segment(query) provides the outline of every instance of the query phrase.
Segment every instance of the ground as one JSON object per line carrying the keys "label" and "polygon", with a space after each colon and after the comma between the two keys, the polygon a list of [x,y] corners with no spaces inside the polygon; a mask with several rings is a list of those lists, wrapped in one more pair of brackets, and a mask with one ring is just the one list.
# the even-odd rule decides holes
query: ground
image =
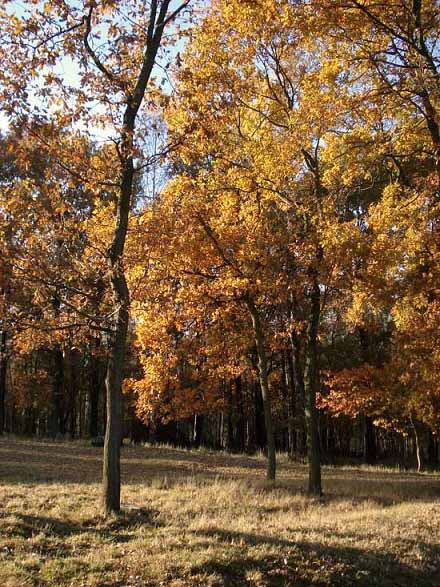
{"label": "ground", "polygon": [[226,586],[283,587],[372,585],[385,586],[440,586],[440,475],[365,468],[324,468],[323,476],[325,494],[322,499],[308,499],[303,492],[306,481],[306,468],[280,457],[278,481],[273,485],[266,483],[264,457],[249,457],[150,447],[123,447],[123,514],[107,521],[99,515],[102,449],[71,443],[38,442],[5,438],[0,440],[0,585],[4,587],[47,586],[128,587],[215,587]]}

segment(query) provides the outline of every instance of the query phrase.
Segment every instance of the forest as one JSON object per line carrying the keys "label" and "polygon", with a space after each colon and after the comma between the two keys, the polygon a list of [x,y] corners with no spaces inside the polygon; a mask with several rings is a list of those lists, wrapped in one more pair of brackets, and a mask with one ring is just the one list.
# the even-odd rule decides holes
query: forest
{"label": "forest", "polygon": [[1,0],[0,17],[0,584],[10,587],[304,587],[332,585],[433,586],[440,585],[440,518],[438,509],[440,445],[440,0]]}
{"label": "forest", "polygon": [[[440,456],[440,3],[432,0],[2,0],[0,14],[0,446],[63,447],[65,457],[79,446],[103,457],[99,510],[111,518],[121,511],[121,459],[137,450],[196,454],[260,462],[270,485],[287,469],[305,472],[298,491],[315,499],[324,499],[333,484],[325,480],[325,467],[359,467],[436,475]],[[223,585],[273,585],[241,578]],[[95,585],[148,584],[125,581]],[[409,580],[382,585],[416,585]],[[187,585],[167,581],[150,585]]]}

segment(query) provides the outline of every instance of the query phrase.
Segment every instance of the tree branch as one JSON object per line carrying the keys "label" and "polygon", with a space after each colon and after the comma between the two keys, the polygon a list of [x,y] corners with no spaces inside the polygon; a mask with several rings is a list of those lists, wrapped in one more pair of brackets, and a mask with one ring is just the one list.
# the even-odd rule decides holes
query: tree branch
{"label": "tree branch", "polygon": [[121,85],[122,85],[121,81],[116,79],[115,75],[105,66],[99,58],[96,53],[92,48],[89,42],[89,38],[91,31],[91,20],[94,6],[92,4],[87,14],[83,17],[83,21],[86,25],[86,30],[83,38],[84,46],[87,52],[90,56],[94,62],[97,68],[113,83],[117,81]]}

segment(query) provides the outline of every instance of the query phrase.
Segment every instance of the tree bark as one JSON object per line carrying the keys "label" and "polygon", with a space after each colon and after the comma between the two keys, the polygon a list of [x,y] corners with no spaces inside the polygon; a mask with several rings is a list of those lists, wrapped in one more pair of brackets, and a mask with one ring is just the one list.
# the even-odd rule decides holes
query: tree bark
{"label": "tree bark", "polygon": [[433,434],[431,430],[429,433],[428,457],[429,464],[432,466],[436,466],[438,462],[438,443],[437,439]]}
{"label": "tree bark", "polygon": [[232,380],[225,381],[225,388],[226,410],[225,414],[226,432],[225,447],[226,451],[232,451],[234,447],[233,427],[232,412]]}
{"label": "tree bark", "polygon": [[103,472],[103,505],[105,514],[120,511],[120,452],[122,432],[122,387],[124,358],[129,316],[129,299],[128,290],[124,276],[119,277],[117,274],[112,276],[112,284],[116,291],[115,297],[119,299],[120,306],[116,314],[117,322],[110,347],[106,378],[106,395],[107,399],[106,406],[106,431],[104,445]]}
{"label": "tree bark", "polygon": [[252,440],[252,450],[259,449],[265,451],[267,444],[267,438],[264,411],[264,406],[262,396],[260,381],[258,379],[252,387],[253,391],[254,407],[254,416]]}
{"label": "tree bark", "polygon": [[[90,358],[90,382],[89,397],[90,405],[89,428],[89,434],[91,438],[98,436],[99,428],[99,402],[102,379],[102,369],[100,360],[96,352],[92,352]],[[95,340],[95,349],[98,351],[100,344],[100,340],[98,336]]]}
{"label": "tree bark", "polygon": [[285,390],[285,398],[287,409],[288,444],[288,452],[289,458],[293,459],[295,455],[296,449],[295,419],[296,413],[296,395],[295,391],[294,371],[290,349],[282,353],[282,366],[283,386]]}
{"label": "tree bark", "polygon": [[245,421],[243,401],[242,385],[242,381],[241,376],[235,377],[235,399],[237,414],[236,434],[234,443],[235,447],[238,452],[244,452],[245,448]]}
{"label": "tree bark", "polygon": [[52,403],[50,415],[50,434],[54,439],[60,434],[64,434],[65,430],[64,425],[63,402],[64,398],[64,357],[63,352],[58,345],[53,351],[52,360],[54,376],[52,391]]}
{"label": "tree bark", "polygon": [[6,349],[7,337],[7,333],[3,329],[0,333],[0,435],[4,434],[5,424],[5,413],[6,391],[7,356]]}
{"label": "tree bark", "polygon": [[248,296],[246,303],[251,316],[254,332],[255,341],[258,355],[258,371],[264,410],[267,441],[268,462],[267,467],[267,480],[275,480],[276,472],[276,460],[275,443],[272,420],[270,392],[268,381],[267,356],[266,355],[264,335],[259,313],[252,298]]}
{"label": "tree bark", "polygon": [[306,453],[306,446],[304,425],[305,413],[304,415],[305,405],[305,391],[303,367],[301,363],[301,343],[300,338],[293,330],[290,334],[291,351],[289,364],[293,372],[293,377],[295,396],[296,430],[296,450],[298,454],[304,457]]}
{"label": "tree bark", "polygon": [[193,438],[193,443],[195,448],[200,448],[203,438],[204,415],[199,414],[194,415]]}
{"label": "tree bark", "polygon": [[366,415],[364,422],[364,462],[367,464],[373,464],[376,460],[377,453],[376,452],[376,444],[375,439],[373,419]]}
{"label": "tree bark", "polygon": [[78,392],[80,388],[80,377],[81,369],[79,352],[75,349],[72,349],[66,353],[65,360],[65,381],[68,392],[66,396],[67,409],[64,410],[64,428],[65,430],[69,429],[71,439],[75,439],[76,429],[76,407],[80,400]]}
{"label": "tree bark", "polygon": [[412,428],[413,428],[415,445],[417,465],[417,471],[420,472],[422,471],[422,466],[423,466],[421,450],[420,437],[419,433],[418,426],[412,414],[410,414],[410,420]]}
{"label": "tree bark", "polygon": [[305,413],[307,436],[307,450],[309,474],[308,491],[309,495],[322,496],[321,474],[320,453],[318,423],[318,416],[316,406],[316,395],[318,383],[318,349],[317,340],[320,316],[320,291],[316,274],[313,274],[312,289],[310,297],[311,305],[308,329],[305,369]]}
{"label": "tree bark", "polygon": [[[364,421],[364,448],[363,452],[364,462],[367,464],[373,464],[376,460],[377,453],[376,449],[373,420],[370,416],[366,415]],[[376,352],[375,354],[371,338],[365,328],[359,328],[359,335],[362,357],[363,361],[366,363],[377,366],[381,366],[381,360],[378,360]]]}

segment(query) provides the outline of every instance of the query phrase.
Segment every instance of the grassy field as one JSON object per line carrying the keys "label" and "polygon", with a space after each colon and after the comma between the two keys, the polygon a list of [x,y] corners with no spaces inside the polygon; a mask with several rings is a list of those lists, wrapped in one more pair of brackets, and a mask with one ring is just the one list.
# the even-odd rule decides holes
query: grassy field
{"label": "grassy field", "polygon": [[23,441],[0,439],[0,586],[5,587],[43,586],[106,587],[131,586],[166,587],[263,586],[296,587],[319,585],[440,586],[440,475],[407,473],[369,468],[326,468],[323,475],[325,495],[321,500],[309,500],[302,492],[306,477],[306,468],[280,458],[279,479],[273,487],[264,482],[265,463],[263,458],[181,451],[165,448],[123,447],[123,515],[106,521],[99,516],[101,449],[76,444]]}

